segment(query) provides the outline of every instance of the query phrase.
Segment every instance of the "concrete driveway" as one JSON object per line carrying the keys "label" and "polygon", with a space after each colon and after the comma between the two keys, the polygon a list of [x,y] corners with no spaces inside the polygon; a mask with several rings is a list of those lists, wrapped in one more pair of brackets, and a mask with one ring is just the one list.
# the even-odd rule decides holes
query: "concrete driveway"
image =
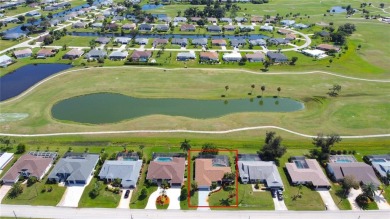
{"label": "concrete driveway", "polygon": [[157,198],[161,193],[162,190],[159,186],[158,189],[150,195],[146,206],[145,209],[157,209],[156,206],[156,202]]}
{"label": "concrete driveway", "polygon": [[320,195],[325,205],[327,210],[339,210],[339,208],[338,208],[330,194],[329,190],[325,189],[319,189],[317,190],[316,190]]}
{"label": "concrete driveway", "polygon": [[349,193],[347,198],[349,201],[351,205],[352,210],[362,210],[357,204],[355,200],[358,195],[362,193],[362,190],[360,188],[357,190],[356,190],[352,188]]}
{"label": "concrete driveway", "polygon": [[81,197],[86,186],[86,185],[77,185],[75,186],[68,186],[61,200],[58,204],[57,206],[66,207],[78,207],[78,204]]}
{"label": "concrete driveway", "polygon": [[274,206],[275,206],[275,210],[280,211],[286,211],[288,210],[285,204],[284,200],[280,201],[279,202],[278,198],[273,198]]}
{"label": "concrete driveway", "polygon": [[168,209],[175,209],[179,210],[180,208],[180,200],[181,188],[179,187],[173,187],[166,190],[166,193],[170,200],[170,205],[169,203]]}
{"label": "concrete driveway", "polygon": [[210,197],[208,196],[210,192],[208,189],[199,189],[198,194],[198,206],[208,206],[206,207],[201,207],[197,209],[200,210],[210,210],[209,205],[208,198]]}
{"label": "concrete driveway", "polygon": [[7,194],[12,187],[11,185],[3,185],[2,187],[1,185],[0,192],[0,203]]}
{"label": "concrete driveway", "polygon": [[124,198],[125,194],[127,189],[122,189],[121,198],[119,204],[117,208],[128,209],[130,206],[130,202],[132,195],[133,191],[131,188],[129,195],[129,197],[128,198]]}
{"label": "concrete driveway", "polygon": [[377,204],[379,210],[390,210],[390,206],[386,200],[383,196],[384,195],[380,194],[380,191],[376,191],[375,194],[374,199]]}

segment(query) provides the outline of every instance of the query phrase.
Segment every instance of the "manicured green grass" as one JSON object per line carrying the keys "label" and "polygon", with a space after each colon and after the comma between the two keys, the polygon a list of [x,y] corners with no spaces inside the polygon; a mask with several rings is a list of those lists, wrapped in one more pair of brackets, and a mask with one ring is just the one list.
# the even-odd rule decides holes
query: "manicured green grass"
{"label": "manicured green grass", "polygon": [[344,191],[341,186],[336,183],[332,183],[332,189],[329,191],[335,203],[340,210],[352,210],[351,205],[347,198],[344,195]]}
{"label": "manicured green grass", "polygon": [[363,210],[378,210],[378,207],[376,202],[375,201],[371,201],[373,202],[368,203],[367,207]]}
{"label": "manicured green grass", "polygon": [[[305,186],[303,186],[300,190],[298,186],[292,186],[289,181],[288,181],[284,164],[288,162],[288,158],[292,156],[300,155],[310,153],[306,150],[288,150],[286,154],[278,161],[279,165],[278,169],[280,174],[283,181],[284,187],[285,188],[283,194],[285,203],[289,211],[290,210],[325,210],[325,205],[322,200],[319,194],[315,191]],[[301,197],[294,199],[294,196],[299,193],[301,193]]]}
{"label": "manicured green grass", "polygon": [[199,194],[197,190],[196,192],[194,192],[192,196],[190,198],[190,202],[191,206],[190,208],[191,210],[192,206],[198,206],[198,204]]}
{"label": "manicured green grass", "polygon": [[25,40],[0,40],[0,50],[4,50],[8,48],[16,45],[23,42]]}
{"label": "manicured green grass", "polygon": [[274,205],[271,194],[269,191],[259,192],[253,192],[252,187],[253,186],[249,184],[247,185],[242,184],[238,184],[239,191],[238,192],[238,204],[239,202],[238,209],[241,210],[274,210]]}
{"label": "manicured green grass", "polygon": [[[136,189],[134,189],[132,195],[130,203],[130,208],[139,209],[143,209],[145,208],[148,201],[150,194],[157,190],[157,186],[152,186],[148,187],[144,186],[144,183],[146,178],[146,174],[148,166],[147,164],[144,164],[142,168],[142,172],[140,178],[138,179],[138,183]],[[145,188],[147,189],[147,195],[144,199],[140,197],[141,191],[144,187]],[[149,157],[151,156],[151,152],[150,150],[146,150],[150,152],[143,152],[147,154],[143,156],[150,158]]]}
{"label": "manicured green grass", "polygon": [[101,188],[100,193],[97,197],[93,199],[89,196],[89,192],[93,190],[95,185],[95,184],[98,180],[97,178],[93,178],[89,184],[85,189],[79,203],[78,207],[94,207],[111,208],[115,208],[118,206],[121,196],[121,194],[116,194],[108,190],[106,192],[106,188],[108,186],[103,183]]}
{"label": "manicured green grass", "polygon": [[[43,178],[42,182],[38,182],[28,188],[26,184],[23,185],[23,193],[14,199],[10,199],[8,196],[3,199],[1,203],[4,204],[30,205],[37,205],[56,206],[61,199],[67,187],[61,187],[55,184],[45,184],[47,178]],[[49,192],[47,191],[51,187],[53,191]],[[47,192],[42,192],[45,187]]]}
{"label": "manicured green grass", "polygon": [[64,45],[78,47],[76,46],[84,47],[88,47],[90,46],[89,42],[92,40],[96,39],[96,37],[86,37],[66,35],[60,39],[53,42],[52,45],[57,46],[62,46]]}
{"label": "manicured green grass", "polygon": [[34,10],[39,9],[37,8],[30,7],[26,5],[20,5],[22,6],[17,6],[16,9],[12,9],[12,10],[9,9],[5,9],[5,11],[4,15],[7,16],[12,16],[20,14]]}
{"label": "manicured green grass", "polygon": [[[2,104],[2,112],[18,112],[29,113],[31,117],[15,122],[9,127],[8,132],[23,133],[42,133],[72,131],[78,131],[156,129],[174,129],[179,124],[185,125],[186,129],[201,130],[223,130],[248,126],[271,125],[279,126],[303,133],[315,135],[320,132],[336,132],[342,135],[374,134],[387,133],[390,116],[381,116],[390,110],[389,106],[382,103],[390,89],[386,83],[374,83],[341,78],[322,74],[296,75],[257,75],[226,70],[222,71],[188,69],[169,70],[138,68],[136,72],[132,66],[117,69],[91,68],[59,76],[43,84],[29,94],[13,102]],[[297,112],[281,113],[239,113],[223,116],[218,118],[203,120],[158,115],[144,117],[113,124],[97,125],[93,126],[55,121],[50,114],[50,110],[53,104],[60,100],[79,95],[98,92],[113,92],[141,98],[177,98],[200,99],[220,99],[220,95],[224,93],[224,86],[229,84],[228,99],[248,98],[248,91],[252,83],[260,83],[266,85],[265,96],[277,95],[276,87],[282,87],[281,96],[296,99],[305,103],[305,109]],[[326,93],[331,86],[337,82],[343,87],[340,96],[336,98],[327,98]],[[351,124],[346,124],[345,119],[349,120],[352,115],[356,121]],[[239,134],[252,135],[258,131],[247,131]],[[371,106],[366,108],[362,107],[349,108],[348,105]],[[260,89],[255,88],[256,95],[260,94]],[[154,123],[156,119],[160,119],[161,123]]]}

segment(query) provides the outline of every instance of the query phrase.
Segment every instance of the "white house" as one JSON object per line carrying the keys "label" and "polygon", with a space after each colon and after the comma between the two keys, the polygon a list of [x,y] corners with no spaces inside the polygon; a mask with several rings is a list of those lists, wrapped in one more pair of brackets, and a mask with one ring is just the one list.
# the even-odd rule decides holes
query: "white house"
{"label": "white house", "polygon": [[314,57],[320,59],[326,57],[327,57],[326,52],[321,50],[315,49],[314,50],[306,49],[307,50],[302,50],[302,54],[312,57]]}
{"label": "white house", "polygon": [[1,154],[0,152],[0,171],[2,171],[7,164],[12,160],[14,156],[13,155],[15,154],[11,153],[4,152],[4,153]]}
{"label": "white house", "polygon": [[239,61],[243,58],[242,57],[240,53],[227,53],[223,54],[223,60],[226,61]]}

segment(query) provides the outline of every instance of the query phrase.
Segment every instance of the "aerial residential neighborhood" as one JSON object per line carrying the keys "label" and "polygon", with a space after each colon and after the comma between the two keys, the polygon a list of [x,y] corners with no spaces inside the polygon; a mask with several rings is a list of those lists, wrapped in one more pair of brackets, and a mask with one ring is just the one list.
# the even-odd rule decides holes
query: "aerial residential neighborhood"
{"label": "aerial residential neighborhood", "polygon": [[383,0],[364,1],[316,0],[184,0],[0,0],[0,218],[209,218],[342,219],[390,219],[390,44],[386,41],[390,33],[390,3]]}

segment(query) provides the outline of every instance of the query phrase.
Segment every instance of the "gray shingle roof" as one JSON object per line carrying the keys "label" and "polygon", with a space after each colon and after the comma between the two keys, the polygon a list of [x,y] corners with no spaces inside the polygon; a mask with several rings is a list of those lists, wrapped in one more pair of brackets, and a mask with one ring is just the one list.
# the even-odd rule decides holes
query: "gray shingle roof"
{"label": "gray shingle roof", "polygon": [[137,180],[138,180],[140,172],[142,165],[142,160],[132,161],[106,160],[99,174],[100,179],[114,179],[119,178],[123,181],[121,183],[123,187],[136,187]]}
{"label": "gray shingle roof", "polygon": [[75,155],[71,155],[60,159],[59,161],[50,173],[48,177],[50,179],[58,180],[60,178],[57,176],[61,174],[69,176],[65,180],[78,181],[85,181],[88,179],[92,172],[99,159],[99,154],[77,154]]}
{"label": "gray shingle roof", "polygon": [[254,180],[265,181],[268,187],[276,187],[283,188],[283,183],[279,173],[275,164],[271,161],[238,161],[238,165],[240,176],[240,178],[247,177],[251,180]]}

